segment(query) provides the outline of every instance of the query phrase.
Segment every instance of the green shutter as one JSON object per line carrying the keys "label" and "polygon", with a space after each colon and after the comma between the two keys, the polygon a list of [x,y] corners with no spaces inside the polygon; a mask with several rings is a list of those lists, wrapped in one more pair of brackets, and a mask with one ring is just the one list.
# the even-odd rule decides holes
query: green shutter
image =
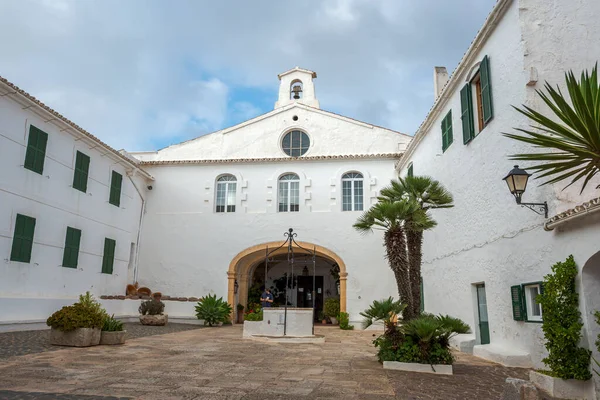
{"label": "green shutter", "polygon": [[524,321],[527,319],[526,315],[525,304],[523,296],[523,291],[521,285],[516,285],[511,287],[511,294],[513,313],[513,319],[517,321]]}
{"label": "green shutter", "polygon": [[112,175],[111,179],[110,190],[109,203],[114,205],[118,207],[120,206],[121,188],[122,182],[122,175],[116,172],[117,171],[112,171]]}
{"label": "green shutter", "polygon": [[74,171],[73,188],[81,191],[85,193],[87,190],[88,175],[89,169],[90,157],[83,153],[77,151]]}
{"label": "green shutter", "polygon": [[441,127],[442,131],[442,148],[444,152],[453,142],[452,121],[452,112],[451,109],[442,121]]}
{"label": "green shutter", "polygon": [[30,125],[29,135],[24,165],[25,168],[40,174],[42,174],[44,166],[46,148],[47,146],[48,134],[32,125]]}
{"label": "green shutter", "polygon": [[80,244],[81,234],[81,230],[69,227],[67,227],[64,252],[63,257],[63,267],[76,268],[78,264],[78,257]]}
{"label": "green shutter", "polygon": [[115,253],[116,241],[112,239],[105,238],[103,258],[102,267],[102,273],[109,274],[113,274],[114,257]]}
{"label": "green shutter", "polygon": [[474,137],[474,118],[472,98],[471,84],[467,83],[460,92],[461,104],[461,115],[463,134],[463,143],[466,144],[471,141]]}
{"label": "green shutter", "polygon": [[31,257],[36,220],[37,219],[25,215],[17,214],[10,258],[11,261],[15,261],[28,263],[31,261]]}
{"label": "green shutter", "polygon": [[486,125],[493,117],[493,113],[491,81],[490,75],[489,60],[488,56],[485,56],[481,62],[480,67],[481,89],[482,97],[483,119]]}
{"label": "green shutter", "polygon": [[407,176],[412,177],[413,175],[413,163],[410,163],[407,170]]}

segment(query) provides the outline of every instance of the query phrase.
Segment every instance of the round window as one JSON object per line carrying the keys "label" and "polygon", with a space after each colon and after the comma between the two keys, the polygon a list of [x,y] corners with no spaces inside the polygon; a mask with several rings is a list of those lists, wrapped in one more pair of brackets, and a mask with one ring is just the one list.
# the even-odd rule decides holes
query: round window
{"label": "round window", "polygon": [[282,148],[284,152],[288,155],[292,157],[298,157],[304,155],[308,151],[310,144],[310,140],[307,134],[301,131],[296,130],[287,133],[283,138],[282,143]]}

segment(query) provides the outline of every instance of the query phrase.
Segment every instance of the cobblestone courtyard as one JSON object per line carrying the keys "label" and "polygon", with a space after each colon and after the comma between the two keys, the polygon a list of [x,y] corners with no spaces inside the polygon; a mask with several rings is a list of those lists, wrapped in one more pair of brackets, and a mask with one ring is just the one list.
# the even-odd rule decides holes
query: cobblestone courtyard
{"label": "cobblestone courtyard", "polygon": [[317,327],[317,333],[326,335],[326,343],[321,345],[299,344],[268,344],[241,339],[241,326],[228,327],[182,330],[161,335],[132,338],[123,346],[99,346],[88,348],[57,348],[32,354],[7,356],[8,334],[0,334],[0,343],[4,356],[0,355],[0,399],[55,399],[59,400],[112,398],[165,399],[366,399],[372,400],[395,399],[500,399],[505,377],[526,378],[527,370],[507,368],[459,353],[453,376],[441,376],[384,370],[376,360],[372,332],[344,331],[333,328]]}

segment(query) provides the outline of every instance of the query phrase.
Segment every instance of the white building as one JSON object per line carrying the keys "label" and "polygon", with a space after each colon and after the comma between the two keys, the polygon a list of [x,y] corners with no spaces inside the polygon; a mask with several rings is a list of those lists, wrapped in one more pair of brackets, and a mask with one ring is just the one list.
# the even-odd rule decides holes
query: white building
{"label": "white building", "polygon": [[[564,87],[564,73],[571,69],[577,74],[594,66],[600,51],[600,27],[600,2],[589,0],[567,1],[521,0],[499,0],[449,80],[444,68],[436,68],[434,74],[437,100],[398,165],[401,175],[407,174],[410,167],[415,175],[430,175],[444,184],[454,195],[456,207],[433,212],[439,226],[425,234],[423,265],[424,297],[425,310],[434,313],[447,313],[461,318],[475,328],[475,354],[511,365],[543,367],[542,359],[546,354],[540,322],[544,314],[531,299],[539,289],[539,283],[554,264],[573,254],[581,273],[578,278],[582,317],[585,324],[583,345],[592,349],[599,329],[591,314],[600,308],[600,218],[599,178],[580,194],[581,183],[562,191],[568,181],[551,186],[539,186],[540,181],[530,180],[523,202],[549,202],[549,220],[517,205],[502,178],[512,169],[514,162],[507,159],[510,154],[530,152],[533,147],[504,137],[502,133],[528,127],[529,121],[511,107],[524,104],[534,109],[547,111],[534,90],[542,89],[544,81]],[[527,321],[518,320],[519,303],[526,309]]]}

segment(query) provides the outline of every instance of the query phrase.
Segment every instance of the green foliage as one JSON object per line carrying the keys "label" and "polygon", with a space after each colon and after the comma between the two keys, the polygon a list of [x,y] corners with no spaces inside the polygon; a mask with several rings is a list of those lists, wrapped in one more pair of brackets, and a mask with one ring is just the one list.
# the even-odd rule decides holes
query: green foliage
{"label": "green foliage", "polygon": [[[596,323],[600,325],[600,311],[595,311],[594,315],[595,317]],[[600,352],[600,334],[599,334],[595,343],[598,352]],[[594,358],[592,358],[592,359],[596,365],[596,366],[600,368],[600,362]],[[599,370],[594,368],[595,369],[593,369],[596,375],[600,376],[600,372]]]}
{"label": "green foliage", "polygon": [[104,318],[108,317],[108,315],[102,306],[93,296],[88,290],[85,295],[80,295],[79,298],[79,302],[78,302],[81,306],[87,310],[92,313],[96,313],[101,314]]}
{"label": "green foliage", "polygon": [[248,321],[262,321],[263,319],[263,311],[261,310],[257,310],[259,311],[251,312],[245,314],[244,319]]}
{"label": "green foliage", "polygon": [[581,336],[582,323],[578,306],[578,295],[575,289],[575,278],[577,274],[577,267],[571,254],[564,262],[557,262],[552,268],[552,274],[546,275],[543,282],[544,292],[536,298],[543,310],[543,319],[542,328],[546,341],[546,345],[549,355],[543,361],[550,369],[555,376],[564,379],[573,379],[586,380],[592,378],[589,370],[591,351],[578,346]]}
{"label": "green foliage", "polygon": [[324,312],[325,316],[330,317],[337,318],[337,317],[340,312],[340,298],[330,297],[325,300],[324,307]]}
{"label": "green foliage", "polygon": [[123,331],[123,323],[120,321],[114,318],[114,313],[112,316],[105,318],[103,322],[102,331],[113,332],[119,331]]}
{"label": "green foliage", "polygon": [[369,308],[359,314],[364,318],[363,323],[363,328],[365,329],[370,326],[376,321],[383,321],[386,327],[393,325],[393,320],[396,316],[401,314],[406,307],[400,300],[394,301],[393,297],[389,297],[388,299],[379,301],[375,300]]}
{"label": "green foliage", "polygon": [[571,70],[565,74],[566,87],[569,93],[570,102],[559,88],[553,88],[547,81],[545,87],[547,94],[537,90],[538,94],[554,115],[548,117],[526,106],[520,109],[515,107],[516,110],[531,120],[536,131],[516,128],[521,134],[504,134],[504,136],[533,145],[534,147],[547,149],[547,152],[535,152],[511,155],[511,159],[537,162],[539,163],[529,168],[540,174],[538,178],[552,177],[542,184],[555,183],[572,177],[568,187],[583,178],[582,192],[588,183],[600,170],[600,90],[596,63],[590,75],[588,71],[583,71],[579,82]]}
{"label": "green foliage", "polygon": [[80,301],[70,306],[66,306],[52,314],[47,320],[47,325],[55,329],[65,332],[72,331],[79,328],[102,328],[104,320],[107,316],[106,312],[98,302],[93,297],[88,291],[85,295],[80,295]]}
{"label": "green foliage", "polygon": [[345,330],[353,330],[354,326],[349,324],[349,314],[346,312],[340,312],[338,316],[339,323],[340,329]]}
{"label": "green foliage", "polygon": [[218,298],[214,295],[208,295],[200,299],[200,300],[195,308],[197,318],[204,320],[204,324],[211,326],[228,321],[233,309],[222,297]]}
{"label": "green foliage", "polygon": [[261,286],[264,285],[260,282],[254,282],[248,291],[248,303],[249,305],[255,303],[260,303],[260,298],[262,293]]}
{"label": "green foliage", "polygon": [[165,305],[162,301],[155,299],[151,299],[141,303],[138,309],[139,313],[143,315],[158,315],[163,314]]}
{"label": "green foliage", "polygon": [[236,305],[238,311],[242,311],[244,310],[244,306],[240,303],[238,303],[237,306]]}

